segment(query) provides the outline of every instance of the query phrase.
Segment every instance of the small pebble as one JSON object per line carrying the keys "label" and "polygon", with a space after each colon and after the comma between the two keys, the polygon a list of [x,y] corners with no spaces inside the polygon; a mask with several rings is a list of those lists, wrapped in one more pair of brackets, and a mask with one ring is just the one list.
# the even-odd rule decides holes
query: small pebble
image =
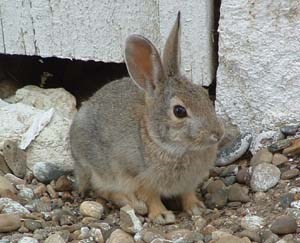
{"label": "small pebble", "polygon": [[248,187],[242,186],[236,183],[236,184],[231,185],[228,191],[228,200],[231,201],[249,202],[250,200],[249,194],[248,196],[249,191]]}
{"label": "small pebble", "polygon": [[243,169],[239,170],[236,176],[236,179],[238,183],[248,185],[250,184],[251,176],[251,175],[248,168],[241,168]]}
{"label": "small pebble", "polygon": [[298,169],[291,169],[289,170],[288,170],[282,173],[281,175],[281,179],[284,180],[288,180],[293,178],[299,175],[300,173]]}
{"label": "small pebble", "polygon": [[206,194],[207,196],[205,203],[206,204],[208,208],[212,209],[217,208],[219,209],[224,207],[226,204],[228,200],[228,193],[226,189],[220,189],[211,194]]}
{"label": "small pebble", "polygon": [[221,173],[220,176],[222,177],[235,176],[237,174],[238,170],[238,165],[232,164],[234,165],[230,165],[226,167],[225,168]]}
{"label": "small pebble", "polygon": [[296,219],[288,215],[284,215],[277,218],[275,220],[272,224],[270,229],[273,233],[278,234],[286,234],[295,233],[297,229],[297,224]]}
{"label": "small pebble", "polygon": [[66,241],[62,238],[60,234],[56,233],[51,235],[43,242],[46,243],[65,243]]}
{"label": "small pebble", "polygon": [[288,158],[286,156],[279,153],[275,153],[273,157],[272,164],[275,164],[273,165],[278,166],[284,163],[288,162]]}
{"label": "small pebble", "polygon": [[280,130],[284,135],[289,136],[294,136],[297,132],[300,127],[300,125],[298,124],[288,124],[290,125],[286,125],[280,128]]}
{"label": "small pebble", "polygon": [[103,205],[94,201],[84,201],[80,206],[80,212],[82,215],[83,216],[94,217],[92,218],[100,219],[102,217],[104,210]]}
{"label": "small pebble", "polygon": [[300,154],[300,139],[295,139],[297,140],[293,140],[291,145],[283,150],[283,154],[289,156],[295,156]]}
{"label": "small pebble", "polygon": [[38,243],[38,240],[32,237],[30,237],[24,236],[26,237],[22,237],[18,242],[19,243]]}
{"label": "small pebble", "polygon": [[206,188],[207,192],[209,193],[213,193],[221,189],[225,189],[226,186],[225,185],[223,182],[224,181],[218,180],[214,180],[216,181],[212,181],[211,184],[210,182]]}
{"label": "small pebble", "polygon": [[42,223],[38,221],[29,219],[28,219],[24,221],[24,226],[28,229],[33,232],[34,231],[37,229],[43,228],[42,227]]}
{"label": "small pebble", "polygon": [[33,173],[36,178],[41,182],[45,183],[49,183],[53,180],[55,180],[61,176],[64,175],[69,172],[61,168],[56,165],[51,163],[39,162],[33,165]]}
{"label": "small pebble", "polygon": [[291,140],[287,139],[283,139],[285,140],[280,140],[274,143],[269,146],[268,145],[268,150],[273,153],[277,152],[284,149],[288,147],[292,144]]}
{"label": "small pebble", "polygon": [[253,215],[246,215],[248,216],[244,216],[241,220],[241,227],[246,230],[255,231],[260,230],[265,224],[265,220],[261,217]]}
{"label": "small pebble", "polygon": [[239,234],[238,233],[239,237],[246,237],[250,239],[252,241],[257,242],[261,242],[261,238],[258,232],[256,231],[246,230],[241,231]]}
{"label": "small pebble", "polygon": [[135,209],[131,208],[128,204],[120,209],[120,225],[123,230],[129,233],[136,233],[142,230],[142,224],[140,220],[136,215],[134,210]]}
{"label": "small pebble", "polygon": [[55,190],[58,191],[72,191],[73,188],[72,181],[69,180],[67,176],[63,175],[64,176],[60,176],[55,183]]}
{"label": "small pebble", "polygon": [[221,178],[225,185],[228,186],[229,186],[235,183],[236,181],[236,176],[227,176],[229,177]]}
{"label": "small pebble", "polygon": [[294,200],[294,193],[285,193],[287,194],[283,194],[280,198],[280,204],[282,208],[287,208],[291,206],[291,204]]}
{"label": "small pebble", "polygon": [[278,182],[280,178],[280,171],[277,167],[272,164],[264,163],[263,163],[254,167],[250,183],[252,190],[257,191],[266,191],[275,186]]}
{"label": "small pebble", "polygon": [[202,234],[198,233],[199,232],[194,232],[190,230],[186,229],[179,229],[170,232],[166,234],[166,238],[171,241],[174,242],[185,242],[189,243],[190,242],[198,242],[201,240],[203,240],[203,238]]}
{"label": "small pebble", "polygon": [[232,163],[238,159],[247,151],[250,146],[252,139],[252,135],[249,133],[245,133],[236,138],[232,143],[225,147],[221,149],[222,150],[218,153],[218,157],[216,161],[216,165],[218,166],[222,166],[227,165]]}
{"label": "small pebble", "polygon": [[150,228],[152,229],[146,229],[142,230],[141,235],[142,240],[147,243],[155,242],[156,239],[165,239],[165,234],[161,231],[155,228]]}
{"label": "small pebble", "polygon": [[27,159],[26,152],[18,147],[18,145],[17,141],[11,140],[6,140],[3,145],[3,155],[8,166],[11,170],[13,174],[20,178],[24,178],[26,174],[26,161]]}
{"label": "small pebble", "polygon": [[266,148],[263,148],[254,154],[250,161],[250,165],[253,166],[255,166],[262,163],[271,163],[273,158],[273,154]]}
{"label": "small pebble", "polygon": [[134,243],[134,240],[131,235],[119,229],[115,229],[111,234],[109,238],[106,242],[107,243]]}
{"label": "small pebble", "polygon": [[13,214],[26,214],[31,213],[26,208],[19,203],[9,198],[0,198],[0,208],[2,208],[2,213]]}

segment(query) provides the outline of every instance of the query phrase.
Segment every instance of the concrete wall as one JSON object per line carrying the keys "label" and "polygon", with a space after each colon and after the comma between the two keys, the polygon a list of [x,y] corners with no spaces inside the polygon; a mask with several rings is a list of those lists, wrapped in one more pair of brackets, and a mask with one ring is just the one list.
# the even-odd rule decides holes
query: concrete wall
{"label": "concrete wall", "polygon": [[260,128],[275,129],[283,123],[296,121],[300,122],[300,0],[222,0],[219,31],[220,35],[219,44],[219,67],[217,77],[218,84],[217,89],[217,107],[219,114],[226,117],[240,127],[242,131],[259,132]]}
{"label": "concrete wall", "polygon": [[183,52],[182,50],[183,70],[196,83],[207,84],[212,80],[211,51],[211,23],[212,13],[211,8],[212,1],[200,0],[181,1],[163,0],[118,0],[114,1],[106,0],[50,0],[0,0],[0,53],[34,55],[46,57],[54,56],[66,58],[73,58],[86,60],[90,59],[108,62],[123,62],[123,46],[125,38],[131,33],[139,33],[151,39],[158,47],[162,47],[176,17],[177,11],[181,9],[183,26],[182,37]]}

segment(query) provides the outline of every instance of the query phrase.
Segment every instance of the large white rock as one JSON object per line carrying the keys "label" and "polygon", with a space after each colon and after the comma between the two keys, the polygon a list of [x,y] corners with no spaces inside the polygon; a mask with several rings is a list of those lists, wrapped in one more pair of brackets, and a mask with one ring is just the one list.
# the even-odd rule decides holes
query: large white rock
{"label": "large white rock", "polygon": [[0,53],[34,55],[39,55],[44,57],[55,56],[66,58],[73,58],[86,60],[91,59],[106,62],[123,62],[123,52],[125,39],[129,34],[136,33],[141,34],[151,39],[160,49],[163,45],[176,17],[178,9],[182,12],[183,37],[183,71],[197,83],[209,84],[212,78],[211,53],[211,45],[212,1],[198,0],[183,1],[179,0],[125,0],[121,1],[101,0],[36,0],[32,1],[16,0],[0,0],[0,7]]}
{"label": "large white rock", "polygon": [[282,123],[290,121],[300,120],[300,28],[300,5],[298,0],[287,1],[283,0],[222,0],[219,30],[220,35],[219,44],[219,65],[217,77],[218,81],[217,90],[217,109],[220,114],[239,126],[242,131],[248,131],[255,133],[262,128],[268,129],[277,127]]}
{"label": "large white rock", "polygon": [[[73,161],[70,150],[69,143],[69,129],[72,119],[69,118],[62,115],[59,111],[55,110],[55,102],[51,105],[54,107],[54,114],[50,121],[34,139],[26,149],[27,155],[27,167],[31,169],[36,162],[45,162],[54,163],[62,168],[69,169],[72,167]],[[36,117],[39,116],[47,110],[49,106],[47,106],[44,111],[22,103],[8,104],[3,102],[0,108],[0,146],[1,148],[5,140],[10,139],[14,139],[20,141],[22,137],[33,123]],[[65,114],[71,114],[74,108],[71,101],[65,102]],[[40,103],[48,103],[41,100]],[[50,98],[46,96],[45,100]],[[73,97],[69,99],[73,101]]]}
{"label": "large white rock", "polygon": [[60,115],[72,119],[77,110],[76,107],[76,101],[75,97],[65,90],[66,89],[60,88],[44,89],[33,85],[29,85],[17,90],[15,97],[15,101],[19,103],[27,104],[36,108],[44,110],[47,110],[54,107]]}

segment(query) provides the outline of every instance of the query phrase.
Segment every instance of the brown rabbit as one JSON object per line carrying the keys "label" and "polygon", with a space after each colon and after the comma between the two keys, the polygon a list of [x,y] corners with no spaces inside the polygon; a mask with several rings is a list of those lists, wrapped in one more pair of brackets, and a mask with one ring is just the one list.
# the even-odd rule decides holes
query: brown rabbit
{"label": "brown rabbit", "polygon": [[196,197],[195,190],[198,184],[206,178],[216,158],[217,144],[223,135],[223,129],[217,118],[212,104],[206,91],[180,74],[180,55],[179,50],[180,15],[179,13],[176,22],[169,36],[165,47],[162,62],[157,50],[151,42],[142,36],[138,35],[132,35],[127,38],[125,49],[125,60],[131,78],[126,78],[109,83],[93,95],[88,101],[84,103],[74,119],[70,132],[71,148],[75,163],[74,169],[80,193],[84,193],[88,189],[94,190],[99,196],[112,201],[119,206],[129,204],[139,212],[144,214],[148,209],[148,215],[151,220],[162,224],[174,222],[175,218],[174,214],[166,209],[161,200],[161,196],[167,197],[180,196],[184,210],[193,215],[200,214],[200,208],[202,204]]}

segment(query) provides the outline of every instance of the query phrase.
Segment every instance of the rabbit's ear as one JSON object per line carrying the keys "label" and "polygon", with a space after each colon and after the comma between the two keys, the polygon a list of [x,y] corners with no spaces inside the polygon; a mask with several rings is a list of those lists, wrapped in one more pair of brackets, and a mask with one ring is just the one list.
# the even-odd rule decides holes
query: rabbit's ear
{"label": "rabbit's ear", "polygon": [[126,42],[125,51],[125,61],[131,78],[135,81],[138,86],[147,92],[153,92],[156,87],[158,82],[162,81],[165,77],[160,57],[158,52],[152,43],[148,40],[142,36],[138,35],[132,35],[127,38]]}
{"label": "rabbit's ear", "polygon": [[173,27],[166,42],[166,43],[163,54],[163,66],[167,76],[173,76],[179,73],[180,71],[180,58],[181,60],[180,53],[180,12],[178,12],[177,18]]}

